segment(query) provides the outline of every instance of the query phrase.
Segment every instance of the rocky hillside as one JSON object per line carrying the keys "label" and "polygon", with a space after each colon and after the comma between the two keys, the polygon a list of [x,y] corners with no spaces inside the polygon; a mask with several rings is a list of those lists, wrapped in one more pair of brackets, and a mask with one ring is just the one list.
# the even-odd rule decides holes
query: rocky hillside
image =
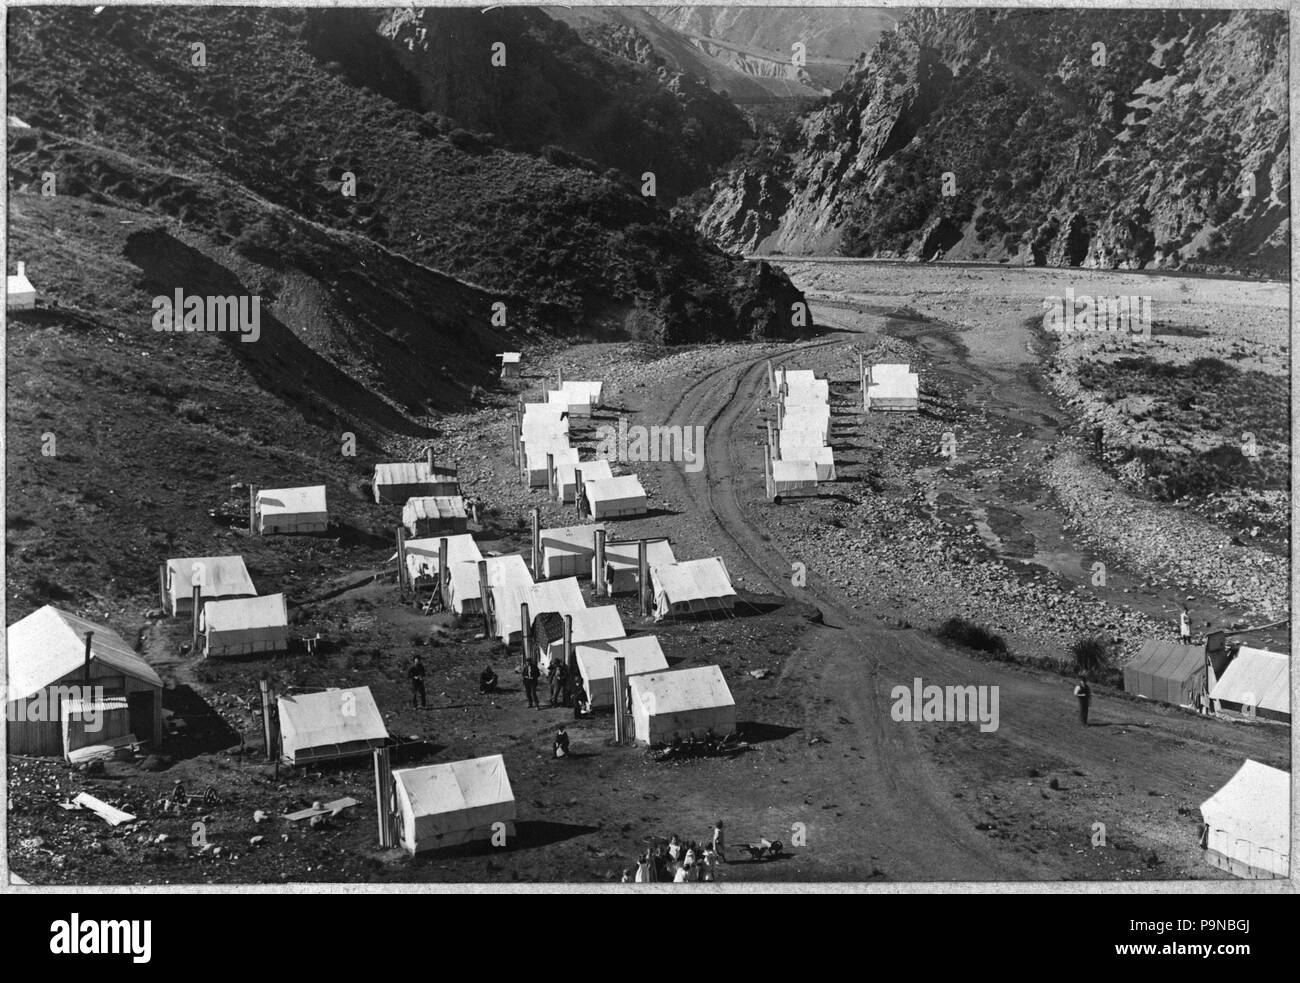
{"label": "rocky hillside", "polygon": [[[231,247],[275,265],[319,270],[346,265],[345,252],[313,267],[314,231],[360,237],[398,269],[402,263],[481,294],[478,321],[486,326],[489,298],[509,301],[512,328],[597,337],[630,336],[673,342],[787,333],[796,292],[781,274],[733,260],[678,222],[623,175],[551,146],[536,154],[503,146],[507,141],[433,112],[420,112],[420,80],[383,55],[391,45],[378,34],[356,32],[300,10],[265,8],[109,8],[24,8],[9,19],[9,110],[33,128],[10,133],[10,186],[17,193],[37,197],[45,173],[56,174],[58,195],[137,213],[141,223],[182,227],[217,248]],[[438,320],[437,310],[415,305],[401,316],[415,324]],[[407,369],[378,362],[367,370],[381,378]],[[38,246],[14,235],[13,256]],[[340,290],[331,275],[321,289]],[[364,62],[368,74],[348,71]]]}
{"label": "rocky hillside", "polygon": [[755,149],[712,189],[712,202],[698,221],[703,231],[730,248],[757,252],[980,260],[1109,267],[1184,266],[1277,273],[1287,268],[1289,199],[1287,19],[1283,13],[1248,11],[1117,11],[916,10],[882,38],[829,99],[783,136]]}

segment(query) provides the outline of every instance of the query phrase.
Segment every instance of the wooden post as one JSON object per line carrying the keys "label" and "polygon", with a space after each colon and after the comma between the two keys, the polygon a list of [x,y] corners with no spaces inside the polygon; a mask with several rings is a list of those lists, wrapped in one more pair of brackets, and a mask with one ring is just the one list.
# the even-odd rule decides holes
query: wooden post
{"label": "wooden post", "polygon": [[775,378],[772,361],[769,358],[766,363],[767,367],[767,373],[769,385],[769,396],[776,397],[776,387]]}
{"label": "wooden post", "polygon": [[258,489],[256,485],[250,485],[249,490],[249,535],[255,535],[257,531],[256,526],[256,497]]}
{"label": "wooden post", "polygon": [[432,445],[429,445],[426,449],[426,461],[431,479],[434,467],[434,449]]}
{"label": "wooden post", "polygon": [[765,491],[768,498],[772,498],[774,480],[771,456],[771,448],[765,445],[764,450],[764,461]]}
{"label": "wooden post", "polygon": [[858,372],[860,387],[864,408],[866,399],[866,386],[864,372],[863,357],[860,351],[857,356],[858,368]]}
{"label": "wooden post", "polygon": [[870,407],[869,404],[869,388],[871,384],[871,367],[869,364],[864,367],[863,374],[862,395],[863,393],[863,410],[868,411]]}
{"label": "wooden post", "polygon": [[548,497],[554,498],[555,490],[555,456],[553,452],[548,451],[546,455],[547,485]]}
{"label": "wooden post", "polygon": [[582,500],[578,490],[583,486],[582,470],[575,466],[575,478],[574,482],[575,506],[579,519],[584,518],[583,513]]}
{"label": "wooden post", "polygon": [[512,422],[510,430],[511,437],[512,457],[512,461],[515,467],[519,468],[520,449],[520,437],[519,426],[517,422]]}
{"label": "wooden post", "polygon": [[564,625],[562,659],[568,673],[570,689],[576,691],[575,675],[576,671],[576,658],[572,638],[572,615],[566,613],[563,617]]}
{"label": "wooden post", "polygon": [[197,651],[197,647],[199,632],[199,623],[201,608],[201,586],[196,584],[192,588],[192,633],[191,652]]}
{"label": "wooden post", "polygon": [[91,679],[92,639],[93,631],[86,631],[84,638],[83,681],[83,699],[90,699]]}
{"label": "wooden post", "polygon": [[605,593],[605,557],[606,531],[602,528],[596,528],[594,536],[593,582],[595,595],[599,597]]}
{"label": "wooden post", "polygon": [[485,637],[490,637],[492,633],[491,618],[489,609],[491,598],[488,584],[487,565],[486,560],[480,560],[477,565],[479,577],[483,623]]}
{"label": "wooden post", "polygon": [[272,739],[269,686],[267,674],[263,672],[259,679],[259,687],[261,698],[261,703],[266,759],[271,760],[274,752]]}
{"label": "wooden post", "polygon": [[529,605],[524,601],[521,605],[521,634],[522,638],[521,657],[521,671],[526,667],[532,656],[531,647],[531,622]]}
{"label": "wooden post", "polygon": [[558,389],[562,390],[564,386],[564,381],[563,370],[561,366],[557,371]]}
{"label": "wooden post", "polygon": [[406,530],[404,526],[399,526],[396,531],[397,565],[397,576],[400,596],[405,597],[406,583],[405,544]]}
{"label": "wooden post", "polygon": [[442,537],[439,542],[438,590],[443,609],[447,610],[450,606],[450,600],[448,596],[447,587],[449,580],[449,547],[448,538]]}
{"label": "wooden post", "polygon": [[784,417],[784,409],[783,400],[777,402],[777,423],[778,429],[783,429]]}
{"label": "wooden post", "polygon": [[639,608],[641,616],[648,616],[648,598],[649,593],[648,578],[648,562],[647,541],[643,539],[638,542],[638,582]]}
{"label": "wooden post", "polygon": [[614,693],[615,743],[621,745],[625,743],[626,737],[626,704],[625,691],[627,684],[626,680],[625,657],[617,655],[614,659],[613,679]]}
{"label": "wooden post", "polygon": [[389,752],[387,748],[375,748],[374,755],[375,782],[379,846],[385,850],[393,846],[391,806],[391,788],[392,782]]}
{"label": "wooden post", "polygon": [[539,508],[535,507],[531,511],[531,568],[534,579],[542,579],[541,574],[540,512]]}
{"label": "wooden post", "polygon": [[167,565],[164,561],[159,564],[159,576],[160,604],[162,609],[165,614],[175,615],[174,605],[169,612],[167,584]]}

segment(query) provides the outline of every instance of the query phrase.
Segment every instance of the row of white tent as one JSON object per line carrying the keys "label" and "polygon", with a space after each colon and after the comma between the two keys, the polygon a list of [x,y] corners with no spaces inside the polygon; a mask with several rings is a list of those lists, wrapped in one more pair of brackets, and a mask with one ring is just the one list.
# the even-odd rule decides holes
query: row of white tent
{"label": "row of white tent", "polygon": [[648,509],[646,492],[636,475],[614,475],[609,462],[603,460],[581,461],[579,449],[570,443],[570,418],[588,417],[600,403],[603,383],[591,381],[562,381],[560,389],[548,391],[546,403],[520,403],[514,429],[518,442],[516,461],[529,488],[548,488],[548,493],[562,503],[575,502],[581,514],[597,520],[645,515]]}
{"label": "row of white tent", "polygon": [[164,611],[174,617],[194,617],[194,598],[196,589],[199,598],[198,630],[203,654],[207,657],[241,655],[287,651],[289,634],[286,598],[283,593],[259,596],[242,557],[238,555],[172,558],[159,565],[160,595]]}
{"label": "row of white tent", "polygon": [[765,482],[769,498],[817,488],[819,482],[836,480],[836,472],[833,451],[829,444],[830,426],[829,383],[810,370],[777,369],[770,376],[771,395],[777,398],[777,428],[775,434],[769,422],[765,452]]}

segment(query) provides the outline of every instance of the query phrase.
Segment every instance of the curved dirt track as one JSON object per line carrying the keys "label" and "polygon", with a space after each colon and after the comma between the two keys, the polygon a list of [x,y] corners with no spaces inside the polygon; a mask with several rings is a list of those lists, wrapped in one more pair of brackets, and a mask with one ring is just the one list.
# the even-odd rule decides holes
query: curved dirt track
{"label": "curved dirt track", "polygon": [[[1097,815],[1114,826],[1123,796],[1167,795],[1200,801],[1230,776],[1244,755],[1271,744],[1266,734],[1241,732],[1185,714],[1116,701],[1094,700],[1093,727],[1078,727],[1069,679],[1007,665],[970,660],[920,630],[888,627],[889,610],[871,611],[818,575],[813,558],[785,555],[755,519],[763,501],[761,441],[754,403],[767,387],[764,359],[743,358],[701,377],[678,397],[665,422],[707,426],[704,470],[666,469],[665,492],[691,511],[733,574],[766,592],[816,606],[824,621],[784,663],[779,691],[800,702],[810,731],[829,718],[850,724],[860,753],[838,777],[868,807],[835,828],[835,841],[825,858],[827,874],[856,857],[878,857],[890,879],[911,881],[1056,879],[1070,874],[1064,847],[1056,855],[1015,852],[978,828],[977,802],[952,794],[959,780],[923,746],[942,727],[966,775],[1021,768],[1051,760],[1115,791],[1097,802]],[[1001,724],[996,732],[981,733],[977,724],[897,723],[890,718],[892,688],[920,676],[927,684],[999,686]],[[855,333],[841,331],[810,343],[793,344],[773,361],[777,366],[803,351],[855,341]],[[807,587],[790,585],[791,562],[808,562]],[[1081,824],[1062,809],[1058,823]],[[1238,751],[1223,753],[1230,732]],[[795,499],[780,508],[800,508]],[[1087,822],[1077,832],[1087,840]]]}

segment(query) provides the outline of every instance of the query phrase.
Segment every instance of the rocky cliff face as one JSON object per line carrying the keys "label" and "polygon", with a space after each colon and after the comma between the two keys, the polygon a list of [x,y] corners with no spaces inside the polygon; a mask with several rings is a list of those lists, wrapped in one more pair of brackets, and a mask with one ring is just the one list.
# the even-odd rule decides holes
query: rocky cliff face
{"label": "rocky cliff face", "polygon": [[1288,263],[1289,171],[1287,116],[1287,23],[1282,13],[1241,11],[952,11],[914,10],[855,67],[839,90],[778,141],[751,155],[711,189],[711,202],[699,218],[700,229],[728,248],[755,252],[961,259],[1110,267],[1183,266],[1278,272]]}

